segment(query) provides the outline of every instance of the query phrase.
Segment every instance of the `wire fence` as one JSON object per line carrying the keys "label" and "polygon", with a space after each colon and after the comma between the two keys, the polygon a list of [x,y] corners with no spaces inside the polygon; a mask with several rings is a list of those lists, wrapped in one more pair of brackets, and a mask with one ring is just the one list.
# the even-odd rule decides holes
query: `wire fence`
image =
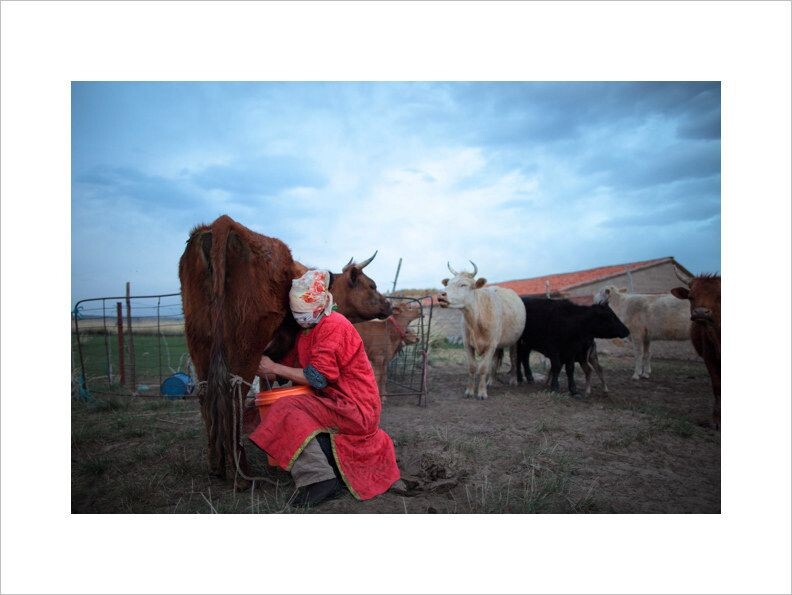
{"label": "wire fence", "polygon": [[[91,393],[146,396],[183,396],[177,390],[175,395],[163,390],[176,377],[185,383],[185,392],[189,393],[196,380],[190,359],[184,333],[184,319],[180,293],[143,296],[114,296],[82,300],[76,304],[72,313],[72,373],[76,394],[87,398]],[[407,304],[421,313],[406,327],[417,339],[413,342],[402,346],[387,364],[387,387],[384,394],[389,397],[415,396],[419,404],[426,405],[428,395],[427,366],[432,349],[461,346],[461,315],[458,311],[436,308],[431,297],[413,298],[392,296],[388,298],[393,304]]]}
{"label": "wire fence", "polygon": [[395,306],[399,305],[416,311],[417,315],[415,319],[407,324],[404,329],[415,341],[402,341],[393,358],[387,364],[387,381],[384,396],[388,397],[409,396],[416,396],[420,405],[426,406],[428,402],[428,358],[433,309],[432,300],[401,297],[388,297],[389,301]]}
{"label": "wire fence", "polygon": [[81,393],[91,392],[148,396],[161,395],[160,388],[166,379],[177,373],[192,374],[184,333],[184,321],[180,293],[172,293],[149,296],[120,296],[89,299],[78,302],[72,313],[73,375],[79,384]]}

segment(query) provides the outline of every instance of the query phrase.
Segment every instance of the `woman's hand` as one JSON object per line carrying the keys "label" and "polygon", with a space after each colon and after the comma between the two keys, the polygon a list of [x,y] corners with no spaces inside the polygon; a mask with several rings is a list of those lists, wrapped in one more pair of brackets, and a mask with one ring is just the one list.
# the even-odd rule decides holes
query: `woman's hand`
{"label": "woman's hand", "polygon": [[262,356],[258,367],[257,374],[261,377],[267,375],[271,376],[276,374],[276,368],[278,365],[272,359],[267,356]]}

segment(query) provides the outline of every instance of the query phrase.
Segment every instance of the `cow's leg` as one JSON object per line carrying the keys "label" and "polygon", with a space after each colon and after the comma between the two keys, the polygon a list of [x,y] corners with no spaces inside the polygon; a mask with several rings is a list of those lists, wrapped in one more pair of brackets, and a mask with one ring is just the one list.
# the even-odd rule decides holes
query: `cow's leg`
{"label": "cow's leg", "polygon": [[587,355],[587,359],[590,364],[597,373],[603,386],[603,392],[607,394],[609,391],[606,382],[605,382],[603,370],[598,360],[598,356],[595,345],[589,351]]}
{"label": "cow's leg", "polygon": [[705,347],[704,358],[707,369],[710,376],[713,392],[713,425],[716,430],[720,431],[720,413],[721,397],[720,374],[720,364],[715,357],[719,358],[719,354],[715,354],[711,353],[711,347],[705,343]]}
{"label": "cow's leg", "polygon": [[515,346],[517,353],[517,379],[518,383],[523,383],[523,373],[522,369],[523,367],[523,357],[524,349],[519,341]]}
{"label": "cow's leg", "polygon": [[483,400],[488,398],[487,389],[487,384],[486,380],[493,364],[493,359],[495,351],[494,346],[485,352],[477,367],[478,379],[478,386],[476,395],[476,399]]}
{"label": "cow's leg", "polygon": [[469,346],[466,350],[466,354],[468,369],[468,380],[465,392],[465,397],[473,397],[475,393],[475,379],[477,368],[475,354],[475,349]]}
{"label": "cow's leg", "polygon": [[561,372],[562,363],[558,354],[550,356],[551,365],[550,376],[549,374],[550,382],[550,389],[556,392],[560,392],[559,378],[560,370]]}
{"label": "cow's leg", "polygon": [[527,383],[533,383],[534,381],[530,365],[530,359],[531,349],[524,349],[521,357]]}
{"label": "cow's leg", "polygon": [[509,386],[516,386],[518,383],[519,363],[519,359],[518,348],[517,344],[514,344],[509,347],[510,365],[510,370],[509,377],[510,375]]}
{"label": "cow's leg", "polygon": [[592,367],[587,358],[584,358],[580,363],[580,364],[585,376],[585,386],[584,393],[587,398],[591,396],[591,387]]}
{"label": "cow's leg", "polygon": [[720,420],[721,414],[720,409],[721,405],[720,384],[720,380],[719,375],[717,379],[713,378],[713,394],[714,398],[713,405],[713,425],[716,430],[720,431]]}
{"label": "cow's leg", "polygon": [[568,381],[568,388],[571,395],[578,395],[579,393],[576,386],[574,378],[574,371],[575,359],[568,359],[564,364]]}
{"label": "cow's leg", "polygon": [[502,364],[503,356],[503,349],[499,348],[494,353],[492,365],[490,366],[490,370],[487,381],[487,386],[491,386],[495,380],[498,372]]}
{"label": "cow's leg", "polygon": [[641,378],[649,378],[651,373],[651,358],[650,341],[648,331],[643,338],[643,358]]}
{"label": "cow's leg", "polygon": [[381,402],[384,403],[386,400],[386,383],[387,375],[384,369],[386,367],[383,361],[382,365],[378,367],[375,373],[375,378],[377,382],[378,388],[380,395]]}
{"label": "cow's leg", "polygon": [[635,360],[635,366],[634,373],[632,377],[633,380],[639,380],[642,374],[643,353],[644,345],[644,333],[641,332],[632,337],[633,348]]}
{"label": "cow's leg", "polygon": [[534,382],[530,366],[530,357],[531,349],[530,349],[518,344],[517,355],[517,378],[518,382],[522,382],[522,373],[524,370],[525,376],[525,380],[528,384]]}
{"label": "cow's leg", "polygon": [[385,402],[386,396],[385,398],[387,374],[387,365],[386,356],[378,355],[369,360],[373,369],[375,380],[377,384],[381,402]]}

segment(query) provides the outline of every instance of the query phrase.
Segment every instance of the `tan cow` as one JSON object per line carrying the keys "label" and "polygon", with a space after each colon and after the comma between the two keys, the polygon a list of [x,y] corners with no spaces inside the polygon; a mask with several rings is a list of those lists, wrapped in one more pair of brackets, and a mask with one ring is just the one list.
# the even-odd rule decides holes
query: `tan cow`
{"label": "tan cow", "polygon": [[384,395],[386,388],[388,365],[404,344],[416,344],[420,339],[413,331],[408,328],[409,323],[421,316],[421,309],[417,307],[411,307],[407,304],[399,304],[393,307],[393,314],[385,320],[374,320],[358,323],[354,325],[363,340],[366,352],[373,369],[382,402],[386,400]]}
{"label": "tan cow", "polygon": [[649,378],[651,371],[651,357],[650,346],[652,340],[668,340],[685,341],[689,340],[690,318],[689,307],[671,294],[629,294],[626,289],[620,289],[615,286],[609,286],[597,293],[594,298],[595,303],[609,303],[613,310],[629,330],[635,356],[635,369],[632,379]]}
{"label": "tan cow", "polygon": [[[471,261],[474,268],[472,273],[455,271],[448,262],[448,267],[454,278],[441,280],[447,290],[438,295],[438,301],[441,307],[461,309],[463,313],[463,341],[468,367],[468,381],[465,393],[466,397],[476,396],[480,401],[487,398],[487,386],[491,384],[497,371],[493,363],[493,357],[497,350],[509,347],[511,364],[510,385],[517,385],[517,344],[525,325],[526,311],[521,298],[513,290],[497,286],[484,287],[487,281],[483,278],[475,279],[478,267]],[[476,387],[476,374],[479,382]],[[476,356],[481,358],[477,364]]]}

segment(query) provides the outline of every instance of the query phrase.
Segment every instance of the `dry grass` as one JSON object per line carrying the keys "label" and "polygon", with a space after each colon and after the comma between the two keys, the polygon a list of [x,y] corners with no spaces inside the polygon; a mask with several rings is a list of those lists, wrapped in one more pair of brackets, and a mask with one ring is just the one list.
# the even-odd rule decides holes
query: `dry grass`
{"label": "dry grass", "polygon": [[[137,317],[132,320],[132,334],[153,335],[161,334],[166,335],[178,335],[184,333],[184,320],[161,319],[158,326],[157,318],[141,318]],[[77,325],[81,334],[108,335],[118,335],[117,326],[114,320],[103,321],[101,318],[90,318],[77,321]],[[128,334],[127,319],[124,317],[124,334]],[[76,325],[72,320],[72,333],[76,332]]]}

